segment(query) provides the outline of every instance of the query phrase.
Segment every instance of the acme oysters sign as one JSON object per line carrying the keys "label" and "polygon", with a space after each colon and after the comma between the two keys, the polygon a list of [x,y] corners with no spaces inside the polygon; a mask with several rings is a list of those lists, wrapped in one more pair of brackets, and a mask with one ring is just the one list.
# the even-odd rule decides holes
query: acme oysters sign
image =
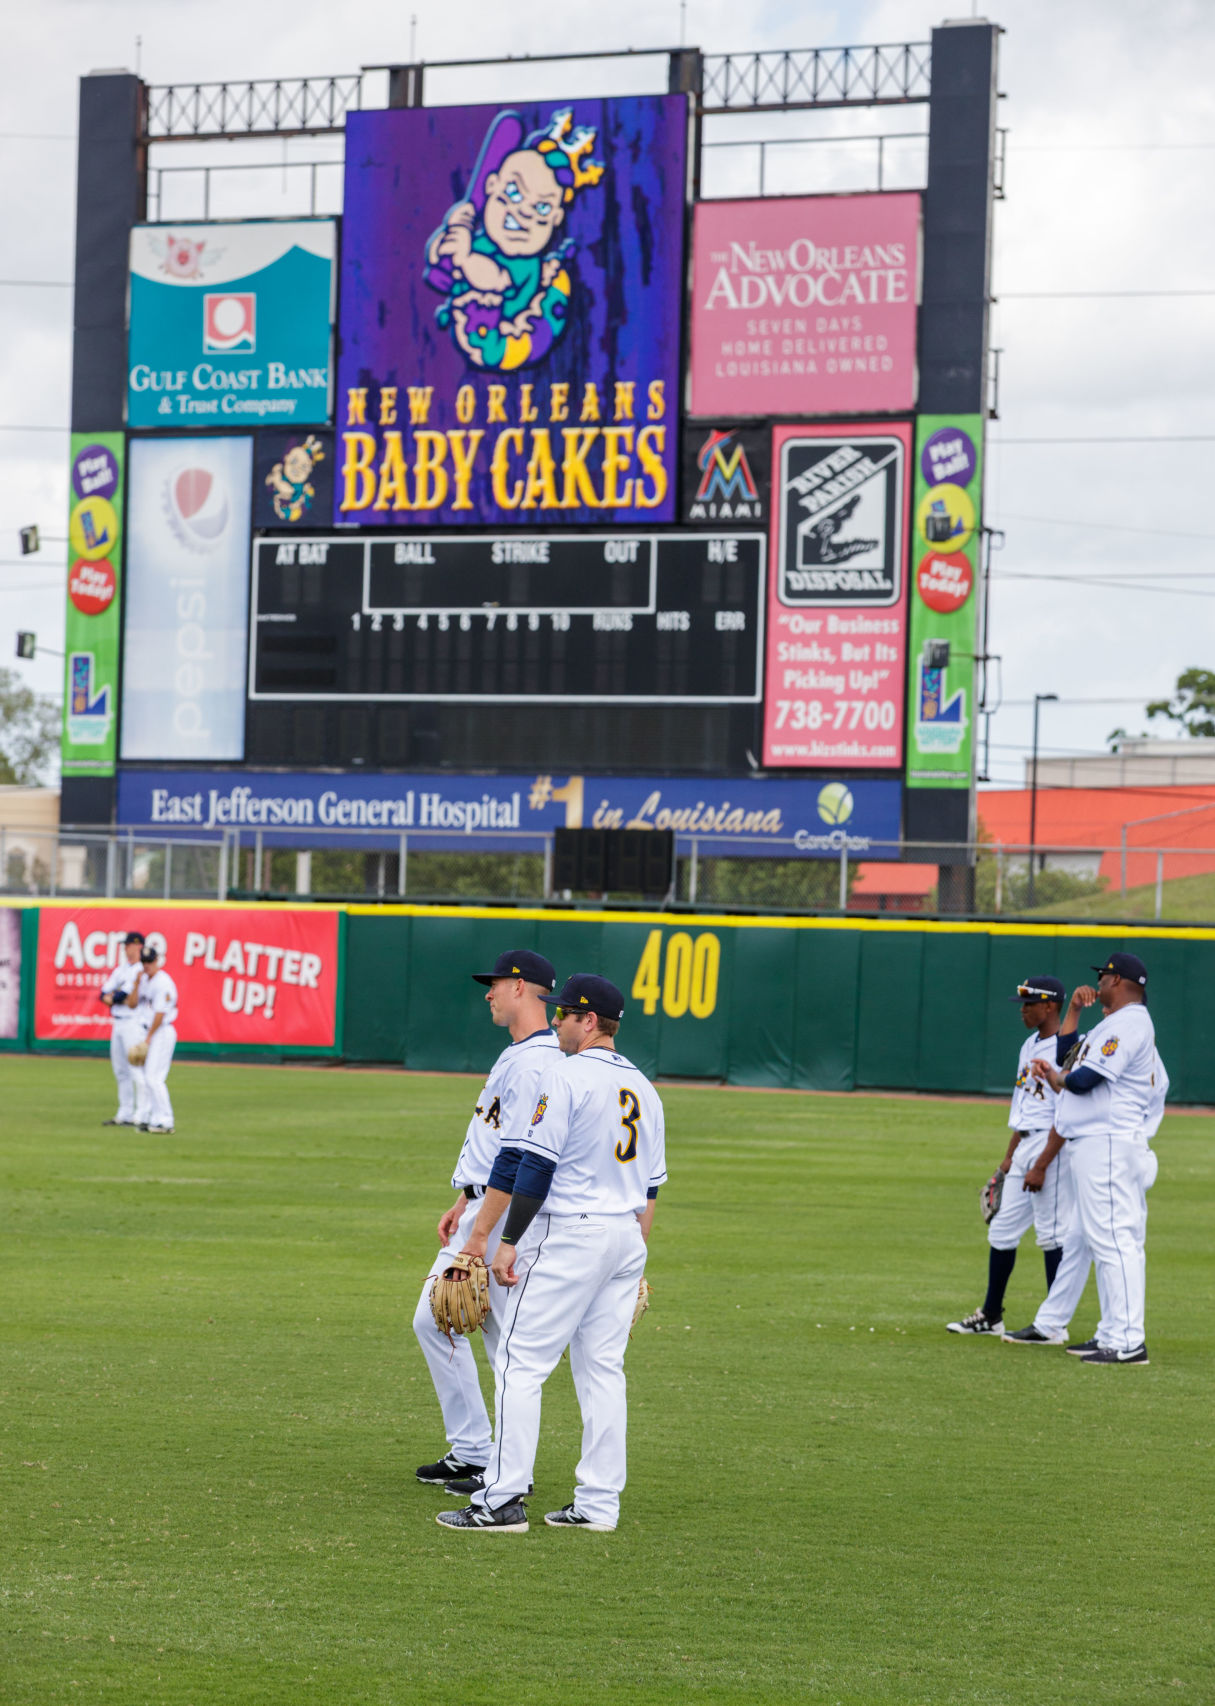
{"label": "acme oysters sign", "polygon": [[915,344],[919,267],[920,197],[914,193],[699,203],[694,213],[691,411],[694,416],[838,415],[911,408],[916,396]]}

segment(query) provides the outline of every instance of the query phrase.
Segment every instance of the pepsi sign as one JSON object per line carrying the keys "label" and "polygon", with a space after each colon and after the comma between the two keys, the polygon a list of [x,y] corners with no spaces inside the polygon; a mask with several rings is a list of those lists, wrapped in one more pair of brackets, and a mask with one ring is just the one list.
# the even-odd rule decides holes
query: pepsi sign
{"label": "pepsi sign", "polygon": [[247,648],[247,555],[251,516],[252,437],[138,438],[130,444],[121,749],[123,759],[240,760],[244,752],[244,679]]}
{"label": "pepsi sign", "polygon": [[242,427],[266,420],[288,425],[325,422],[329,417],[331,328],[336,226],[331,220],[267,221],[179,226],[138,226],[131,232],[127,420],[131,427]]}

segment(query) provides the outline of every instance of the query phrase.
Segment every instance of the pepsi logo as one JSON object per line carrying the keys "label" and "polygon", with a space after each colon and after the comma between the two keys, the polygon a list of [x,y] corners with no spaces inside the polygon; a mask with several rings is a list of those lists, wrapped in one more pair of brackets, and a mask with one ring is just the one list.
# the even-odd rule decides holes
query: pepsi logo
{"label": "pepsi logo", "polygon": [[254,353],[256,345],[256,293],[205,293],[204,298],[203,348],[205,353]]}
{"label": "pepsi logo", "polygon": [[221,540],[229,522],[230,508],[227,492],[223,484],[210,469],[192,466],[177,470],[165,484],[165,506],[170,526],[180,541],[193,551],[207,552],[215,548]]}

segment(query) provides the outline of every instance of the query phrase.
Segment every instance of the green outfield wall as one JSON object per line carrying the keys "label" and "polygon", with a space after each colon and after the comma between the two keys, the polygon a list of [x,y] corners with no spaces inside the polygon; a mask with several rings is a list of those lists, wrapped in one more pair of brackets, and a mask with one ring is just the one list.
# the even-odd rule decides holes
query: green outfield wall
{"label": "green outfield wall", "polygon": [[[560,978],[577,969],[601,972],[624,989],[627,1005],[620,1046],[650,1075],[756,1086],[841,1091],[862,1088],[1000,1095],[1007,1092],[1023,1032],[1011,994],[1023,977],[1053,973],[1072,988],[1115,948],[1131,949],[1149,964],[1151,1009],[1176,1102],[1215,1103],[1215,1054],[1204,994],[1215,959],[1215,930],[1179,927],[1137,932],[1066,924],[1037,926],[893,919],[762,918],[706,915],[353,905],[344,908],[334,1045],[314,1052],[354,1062],[403,1064],[411,1069],[476,1073],[488,1067],[503,1039],[487,1022],[482,988],[470,980],[508,947],[534,947],[552,959]],[[21,909],[21,988],[17,1034],[0,1047],[54,1050],[55,1041],[35,1035],[34,981],[41,907]],[[190,1051],[265,1058],[273,1050],[211,1045]],[[175,902],[132,907],[145,926]],[[100,1052],[101,1041],[73,1046]]]}

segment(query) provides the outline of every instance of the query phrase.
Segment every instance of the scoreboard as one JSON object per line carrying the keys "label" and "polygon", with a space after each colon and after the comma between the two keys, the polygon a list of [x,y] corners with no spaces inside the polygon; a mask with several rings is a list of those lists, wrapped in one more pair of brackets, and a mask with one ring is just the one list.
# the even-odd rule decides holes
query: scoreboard
{"label": "scoreboard", "polygon": [[250,711],[258,701],[489,702],[689,706],[755,706],[761,701],[766,540],[753,532],[628,534],[258,537],[254,543],[249,681]]}

